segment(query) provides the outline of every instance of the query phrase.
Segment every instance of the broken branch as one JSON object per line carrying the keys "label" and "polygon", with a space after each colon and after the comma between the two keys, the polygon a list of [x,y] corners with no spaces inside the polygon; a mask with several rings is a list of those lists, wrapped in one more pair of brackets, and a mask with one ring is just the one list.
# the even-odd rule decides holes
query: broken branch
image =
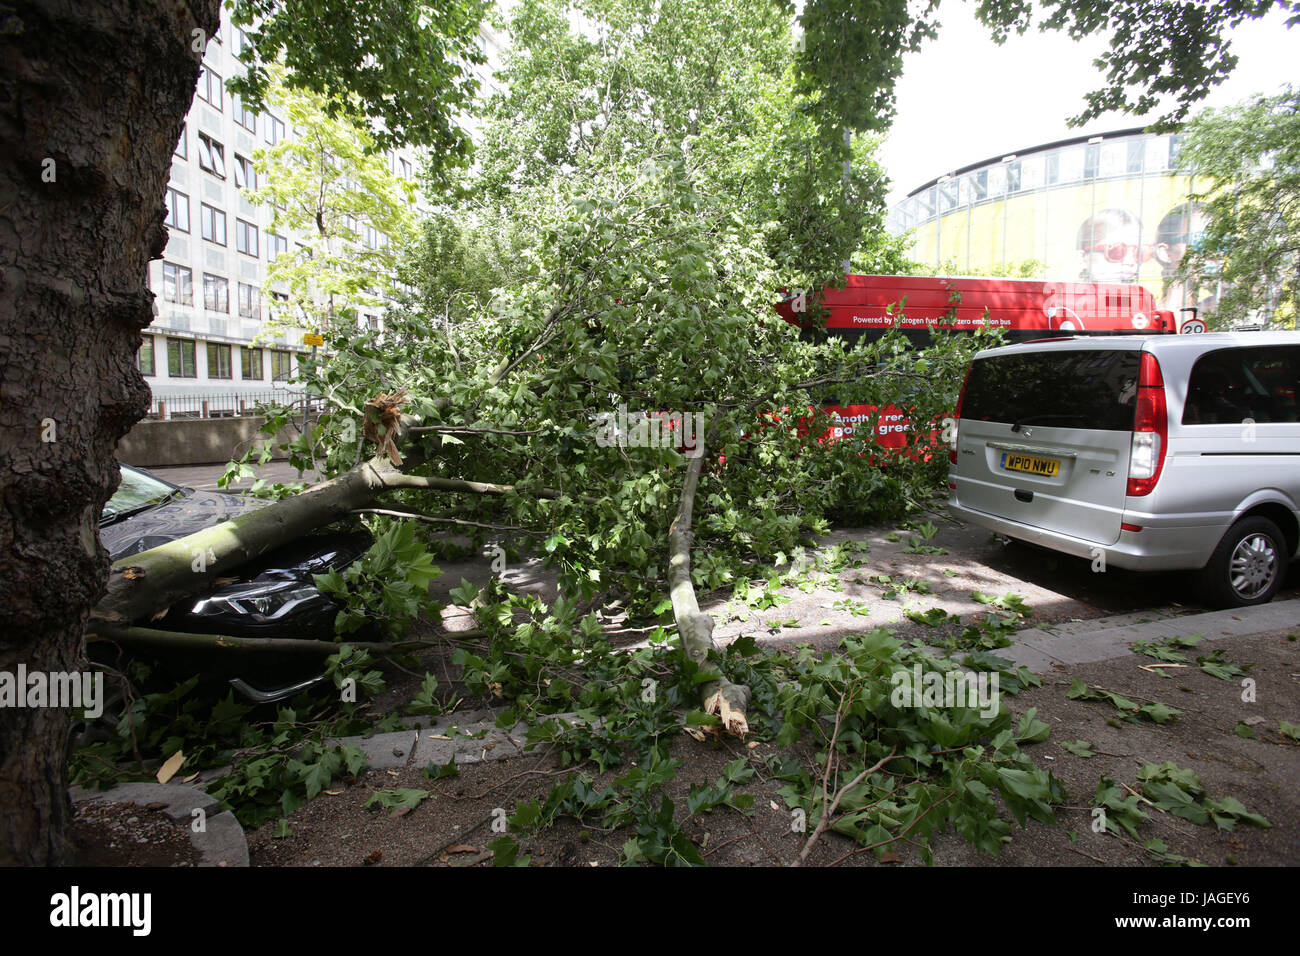
{"label": "broken branch", "polygon": [[671,525],[669,533],[669,572],[670,595],[675,619],[685,653],[710,679],[703,685],[704,711],[721,717],[723,726],[729,734],[742,737],[749,731],[745,712],[750,696],[749,687],[731,683],[709,659],[709,652],[719,650],[712,637],[714,621],[711,616],[700,611],[690,572],[691,526],[694,500],[704,456],[703,441],[687,469],[677,515]]}

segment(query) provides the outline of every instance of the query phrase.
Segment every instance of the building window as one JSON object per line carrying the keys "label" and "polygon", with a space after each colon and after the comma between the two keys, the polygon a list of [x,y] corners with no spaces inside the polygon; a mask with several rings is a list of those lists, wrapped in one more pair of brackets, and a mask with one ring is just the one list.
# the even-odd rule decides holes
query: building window
{"label": "building window", "polygon": [[153,377],[156,373],[154,347],[154,340],[152,336],[145,336],[137,355],[137,367],[143,375]]}
{"label": "building window", "polygon": [[218,111],[222,112],[222,77],[204,65],[201,69],[198,80],[197,91],[198,96]]}
{"label": "building window", "polygon": [[279,256],[288,252],[288,239],[274,233],[268,232],[268,261],[274,262]]}
{"label": "building window", "polygon": [[198,135],[199,145],[199,164],[202,169],[220,178],[225,179],[224,146],[205,134],[201,132]]}
{"label": "building window", "polygon": [[250,46],[247,34],[238,26],[233,27],[232,42],[232,53],[238,58],[242,52]]}
{"label": "building window", "polygon": [[165,195],[166,212],[164,223],[170,228],[186,233],[190,232],[189,200],[187,195],[172,188],[168,188]]}
{"label": "building window", "polygon": [[291,355],[290,351],[274,350],[271,353],[273,381],[287,381],[291,375]]}
{"label": "building window", "polygon": [[173,154],[180,158],[184,159],[188,158],[187,135],[187,125],[183,123],[177,145]]}
{"label": "building window", "polygon": [[412,176],[412,167],[410,162],[403,158],[400,160],[401,176],[405,179],[410,180]]}
{"label": "building window", "polygon": [[256,133],[256,114],[244,104],[240,97],[236,95],[232,95],[232,103],[235,120],[240,126],[252,133]]}
{"label": "building window", "polygon": [[1101,150],[1101,143],[1090,143],[1085,147],[1082,179],[1096,179],[1100,174]]}
{"label": "building window", "polygon": [[1084,176],[1087,153],[1086,148],[1073,147],[1062,150],[1059,155],[1059,183],[1072,183],[1081,181]]}
{"label": "building window", "polygon": [[1021,183],[1021,161],[1017,160],[1007,165],[1007,193],[1013,193],[1018,192],[1022,188]]}
{"label": "building window", "polygon": [[206,310],[219,312],[228,313],[228,280],[225,278],[204,274],[204,301]]}
{"label": "building window", "polygon": [[378,331],[380,327],[380,321],[378,315],[367,315],[366,318],[369,329],[374,331]]}
{"label": "building window", "polygon": [[215,379],[232,379],[231,352],[231,346],[225,344],[207,343],[208,377]]}
{"label": "building window", "polygon": [[944,213],[956,207],[959,201],[958,180],[951,180],[938,186],[938,196],[939,200],[938,211]]}
{"label": "building window", "polygon": [[289,301],[287,293],[273,291],[270,293],[271,297],[271,304],[269,308],[272,314],[283,319],[288,318],[290,314]]}
{"label": "building window", "polygon": [[258,257],[258,230],[256,226],[239,219],[236,219],[236,245],[239,252],[255,257]]}
{"label": "building window", "polygon": [[1178,169],[1179,165],[1179,158],[1184,139],[1184,134],[1174,134],[1168,138],[1168,159],[1167,168],[1174,170]]}
{"label": "building window", "polygon": [[260,294],[257,287],[241,282],[238,286],[238,309],[241,317],[255,320],[260,319]]}
{"label": "building window", "polygon": [[1041,154],[1029,156],[1018,162],[1021,167],[1021,189],[1027,191],[1036,190],[1044,185],[1046,173],[1046,158]]}
{"label": "building window", "polygon": [[283,121],[273,116],[268,114],[265,119],[265,139],[267,143],[273,146],[281,142],[284,138],[285,130],[285,126]]}
{"label": "building window", "polygon": [[241,347],[241,379],[252,381],[263,381],[263,350],[258,348]]}
{"label": "building window", "polygon": [[1143,163],[1146,147],[1146,143],[1142,138],[1134,137],[1126,140],[1126,172],[1130,174],[1141,174],[1143,170]]}
{"label": "building window", "polygon": [[258,186],[256,169],[252,161],[235,153],[233,170],[236,187],[256,190]]}
{"label": "building window", "polygon": [[188,268],[164,262],[163,267],[163,286],[164,300],[170,303],[189,306],[193,306],[192,271]]}
{"label": "building window", "polygon": [[226,233],[226,218],[225,213],[206,204],[201,204],[201,232],[204,239],[223,246],[227,244]]}
{"label": "building window", "polygon": [[193,341],[168,338],[167,343],[168,365],[168,376],[175,378],[197,378],[195,354],[195,345]]}

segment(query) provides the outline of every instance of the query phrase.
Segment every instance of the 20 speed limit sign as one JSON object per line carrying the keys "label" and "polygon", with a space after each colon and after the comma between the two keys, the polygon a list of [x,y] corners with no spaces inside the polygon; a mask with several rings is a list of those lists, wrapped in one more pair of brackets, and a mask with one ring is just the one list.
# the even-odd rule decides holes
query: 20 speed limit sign
{"label": "20 speed limit sign", "polygon": [[1179,330],[1179,334],[1194,334],[1205,333],[1207,328],[1206,323],[1199,319],[1190,319],[1183,323]]}

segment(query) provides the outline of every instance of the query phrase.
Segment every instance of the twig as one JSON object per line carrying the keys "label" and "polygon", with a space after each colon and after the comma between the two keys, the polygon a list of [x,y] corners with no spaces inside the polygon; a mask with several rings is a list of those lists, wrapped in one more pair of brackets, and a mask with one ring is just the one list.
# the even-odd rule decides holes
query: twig
{"label": "twig", "polygon": [[831,862],[827,867],[834,867],[844,860],[859,853],[868,851],[897,842],[907,836],[920,822],[926,816],[934,809],[950,799],[955,794],[951,791],[941,799],[935,802],[921,814],[901,833],[889,840],[883,841],[864,847],[857,848]]}
{"label": "twig", "polygon": [[1100,865],[1107,865],[1104,861],[1073,846],[1066,844],[1065,847],[1066,849],[1088,858],[1096,863]]}
{"label": "twig", "polygon": [[[800,866],[810,853],[815,842],[827,828],[843,797],[867,777],[895,758],[896,744],[888,754],[874,765],[864,770],[849,783],[838,791],[832,804],[827,808],[825,804],[825,790],[826,776],[823,780],[823,812],[813,833],[806,842],[794,866]],[[828,772],[833,756],[833,750],[828,756]],[[924,812],[917,820],[924,817]],[[837,717],[837,732],[839,721]],[[905,834],[900,834],[895,840]]]}

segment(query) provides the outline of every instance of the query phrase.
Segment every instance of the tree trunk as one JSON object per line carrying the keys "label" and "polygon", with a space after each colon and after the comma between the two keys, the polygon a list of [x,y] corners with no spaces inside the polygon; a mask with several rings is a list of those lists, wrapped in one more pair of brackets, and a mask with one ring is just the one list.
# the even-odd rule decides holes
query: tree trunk
{"label": "tree trunk", "polygon": [[[0,206],[0,672],[84,670],[83,635],[90,610],[104,592],[109,560],[97,536],[99,513],[119,480],[113,453],[118,441],[148,410],[149,391],[134,364],[141,337],[153,314],[146,267],[166,245],[163,198],[170,171],[170,158],[195,89],[204,40],[217,28],[220,0],[49,0],[40,4],[18,0],[0,8]],[[69,813],[65,756],[70,710],[5,706],[0,717],[0,864],[51,864],[66,859]]]}

